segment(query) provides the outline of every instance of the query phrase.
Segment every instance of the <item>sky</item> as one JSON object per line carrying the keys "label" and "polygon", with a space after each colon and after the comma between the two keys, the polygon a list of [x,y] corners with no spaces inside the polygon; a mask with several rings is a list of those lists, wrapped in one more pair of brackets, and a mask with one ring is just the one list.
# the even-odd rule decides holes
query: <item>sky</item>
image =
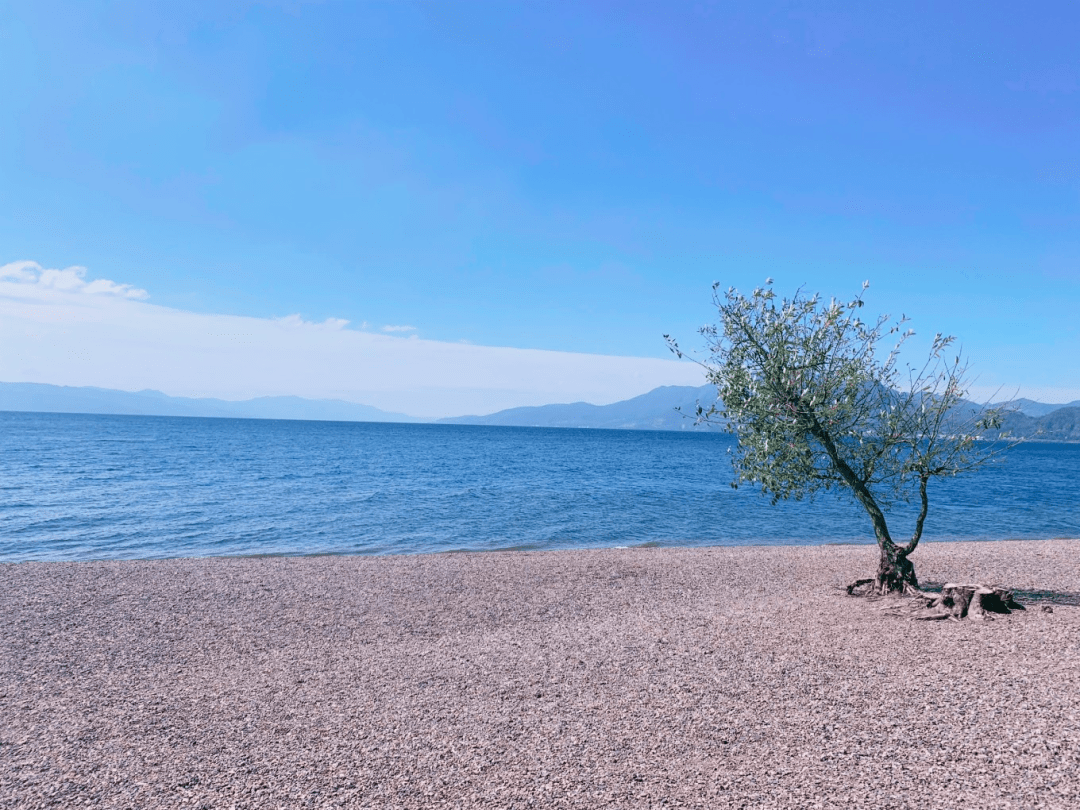
{"label": "sky", "polygon": [[771,276],[779,293],[806,289],[850,299],[868,279],[867,310],[910,317],[921,341],[940,331],[957,335],[971,364],[974,398],[1025,396],[1051,403],[1080,399],[1080,53],[1075,46],[1080,10],[1076,3],[639,3],[631,2],[105,3],[8,0],[0,15],[0,379],[234,398],[272,394],[344,398],[414,415],[445,416],[548,402],[613,402],[664,384],[704,383],[702,368],[672,359],[661,336],[671,333],[685,349],[703,345],[696,329],[716,320],[711,284],[750,290]]}

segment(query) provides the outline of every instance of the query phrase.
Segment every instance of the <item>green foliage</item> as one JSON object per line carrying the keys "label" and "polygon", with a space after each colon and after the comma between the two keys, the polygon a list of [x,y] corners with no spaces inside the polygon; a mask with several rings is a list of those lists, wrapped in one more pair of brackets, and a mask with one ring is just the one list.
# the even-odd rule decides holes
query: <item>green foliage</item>
{"label": "green foliage", "polygon": [[[862,293],[846,303],[797,292],[792,298],[777,298],[770,280],[746,297],[732,287],[722,294],[713,286],[721,323],[701,328],[710,356],[702,363],[722,402],[721,409],[699,412],[699,419],[725,421],[738,436],[733,456],[735,482],[757,484],[774,499],[799,498],[835,488],[848,492],[871,513],[880,540],[888,538],[880,508],[920,491],[925,506],[926,481],[932,477],[958,474],[984,463],[994,451],[976,440],[982,431],[1000,422],[999,412],[975,410],[964,400],[966,364],[951,349],[955,338],[938,334],[922,369],[898,368],[901,349],[913,334],[905,316],[892,323],[887,315],[870,322],[862,320]],[[676,343],[668,338],[672,350],[683,356]]]}

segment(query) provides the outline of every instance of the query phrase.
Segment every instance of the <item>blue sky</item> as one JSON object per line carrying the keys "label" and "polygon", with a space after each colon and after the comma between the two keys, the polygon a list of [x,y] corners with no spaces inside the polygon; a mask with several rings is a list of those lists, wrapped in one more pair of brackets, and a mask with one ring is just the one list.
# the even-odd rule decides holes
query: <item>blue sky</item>
{"label": "blue sky", "polygon": [[[672,333],[694,346],[696,327],[712,319],[710,284],[751,288],[770,275],[781,293],[801,286],[848,298],[869,278],[869,309],[911,316],[919,333],[955,332],[974,363],[978,393],[999,387],[1052,402],[1080,398],[1080,125],[1080,7],[1072,3],[908,3],[896,5],[835,3],[54,3],[39,0],[0,7],[0,262],[34,261],[42,268],[86,267],[85,280],[106,279],[148,292],[147,304],[200,316],[338,323],[399,339],[658,360],[669,358],[661,334]],[[0,350],[0,378],[138,387],[151,378],[113,373],[105,346],[74,375],[44,353]],[[557,380],[509,403],[620,396],[655,383],[690,381],[690,371],[647,372],[606,393]],[[205,385],[205,394],[287,393],[285,380],[235,391]],[[179,360],[172,393],[191,393],[191,360]],[[424,366],[403,364],[398,382],[412,392]],[[86,336],[73,327],[48,339],[86,344]],[[162,340],[162,364],[183,350]]]}

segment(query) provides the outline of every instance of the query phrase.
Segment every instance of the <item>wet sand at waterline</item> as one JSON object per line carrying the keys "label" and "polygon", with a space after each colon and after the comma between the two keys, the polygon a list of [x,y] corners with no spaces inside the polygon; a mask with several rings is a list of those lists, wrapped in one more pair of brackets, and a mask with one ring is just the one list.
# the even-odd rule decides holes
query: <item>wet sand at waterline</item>
{"label": "wet sand at waterline", "polygon": [[972,581],[1057,594],[1050,613],[1040,603],[990,622],[917,622],[889,615],[877,603],[848,598],[840,586],[875,569],[876,549],[870,546],[668,548],[369,557],[228,558],[0,565],[0,807],[581,807],[1050,807],[1080,807],[1080,606],[1080,540],[925,544],[913,556],[923,582]]}

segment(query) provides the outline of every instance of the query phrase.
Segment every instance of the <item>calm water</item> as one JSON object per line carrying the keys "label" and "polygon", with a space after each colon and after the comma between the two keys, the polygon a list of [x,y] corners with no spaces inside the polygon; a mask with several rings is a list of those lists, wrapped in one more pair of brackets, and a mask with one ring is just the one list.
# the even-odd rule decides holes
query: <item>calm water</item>
{"label": "calm water", "polygon": [[[261,554],[402,553],[519,548],[541,549],[650,544],[673,545],[803,544],[870,541],[869,523],[856,506],[834,496],[774,506],[754,491],[730,489],[729,437],[716,434],[458,426],[0,413],[0,560],[89,559]],[[1000,466],[932,485],[927,540],[1080,537],[1080,445],[1031,443],[1012,449]],[[891,513],[894,536],[910,532],[911,508]]]}

